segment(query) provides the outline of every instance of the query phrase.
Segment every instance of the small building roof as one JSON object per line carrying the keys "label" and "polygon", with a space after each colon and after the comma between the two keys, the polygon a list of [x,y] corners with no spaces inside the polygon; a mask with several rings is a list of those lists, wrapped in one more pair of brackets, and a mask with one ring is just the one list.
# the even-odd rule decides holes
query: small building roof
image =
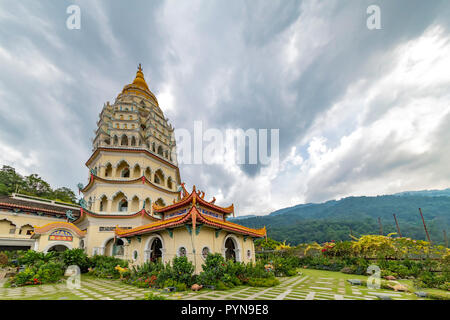
{"label": "small building roof", "polygon": [[68,204],[58,201],[23,195],[15,194],[11,196],[0,196],[0,208],[6,209],[19,210],[30,212],[40,212],[54,215],[61,218],[65,218],[67,210],[71,210],[74,217],[78,217],[80,214],[81,207],[77,205],[72,204]]}
{"label": "small building roof", "polygon": [[38,226],[33,226],[34,228],[34,232],[33,237],[36,235],[44,234],[53,230],[58,229],[67,229],[72,231],[76,233],[79,237],[83,237],[86,235],[86,231],[81,230],[76,226],[72,223],[64,222],[52,222],[40,227]]}

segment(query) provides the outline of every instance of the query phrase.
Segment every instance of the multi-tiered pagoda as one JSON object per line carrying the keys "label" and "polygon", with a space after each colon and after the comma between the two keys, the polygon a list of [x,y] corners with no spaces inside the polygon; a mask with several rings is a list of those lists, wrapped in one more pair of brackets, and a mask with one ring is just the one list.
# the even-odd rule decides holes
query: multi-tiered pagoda
{"label": "multi-tiered pagoda", "polygon": [[33,235],[34,249],[44,251],[54,248],[84,248],[89,255],[101,254],[117,256],[139,264],[149,260],[162,259],[165,263],[177,256],[186,255],[195,265],[199,272],[203,260],[209,252],[219,252],[227,258],[245,262],[254,261],[254,239],[266,235],[265,229],[255,230],[227,221],[227,217],[234,214],[234,206],[222,207],[215,204],[215,198],[206,201],[204,192],[194,189],[189,193],[181,182],[176,155],[176,145],[173,128],[165,117],[154,94],[149,90],[140,64],[134,82],[125,86],[112,104],[107,102],[100,113],[93,141],[93,152],[86,164],[89,169],[89,182],[85,185],[80,184],[79,188],[83,195],[81,207],[66,211],[64,222],[60,215],[56,221],[35,226]]}

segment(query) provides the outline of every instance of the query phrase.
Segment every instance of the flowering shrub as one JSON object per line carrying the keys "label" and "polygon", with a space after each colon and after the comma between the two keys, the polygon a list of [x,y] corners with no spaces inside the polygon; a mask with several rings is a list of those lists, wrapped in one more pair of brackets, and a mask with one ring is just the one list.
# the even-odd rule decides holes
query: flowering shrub
{"label": "flowering shrub", "polygon": [[46,263],[41,261],[34,265],[26,267],[23,271],[17,274],[9,280],[11,285],[12,284],[17,286],[34,285],[50,283],[55,283],[62,277],[64,272],[64,268],[63,264],[59,262],[55,262],[51,261]]}
{"label": "flowering shrub", "polygon": [[89,260],[91,260],[90,264],[91,266],[90,273],[95,276],[102,278],[119,278],[120,274],[116,267],[119,266],[122,268],[128,268],[128,261],[120,259],[113,257],[100,255],[96,255]]}
{"label": "flowering shrub", "polygon": [[187,257],[183,256],[184,257],[175,257],[172,262],[173,279],[178,282],[186,285],[189,286],[193,284],[192,279],[193,281],[193,277],[194,267],[192,263],[193,262],[188,261]]}

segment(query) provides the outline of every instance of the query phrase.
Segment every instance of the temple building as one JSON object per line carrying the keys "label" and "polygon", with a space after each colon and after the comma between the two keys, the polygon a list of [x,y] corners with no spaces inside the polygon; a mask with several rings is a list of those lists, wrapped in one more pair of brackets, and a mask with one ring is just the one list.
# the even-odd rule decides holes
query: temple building
{"label": "temple building", "polygon": [[[192,192],[188,192],[181,180],[177,162],[174,129],[164,115],[155,96],[146,83],[140,64],[134,82],[125,86],[112,105],[108,101],[100,112],[91,155],[86,164],[90,171],[87,185],[79,184],[78,189],[84,194],[79,207],[17,195],[0,198],[0,248],[20,244],[39,251],[62,250],[69,248],[84,248],[89,255],[101,254],[127,259],[136,264],[158,259],[167,262],[178,256],[187,256],[195,265],[196,271],[200,271],[203,260],[209,252],[219,252],[229,259],[246,262],[254,261],[254,239],[266,236],[266,228],[255,230],[227,221],[228,216],[234,215],[234,206],[222,207],[215,204],[215,198],[206,201],[205,193],[197,190],[194,185]],[[21,233],[16,232],[18,224]]]}

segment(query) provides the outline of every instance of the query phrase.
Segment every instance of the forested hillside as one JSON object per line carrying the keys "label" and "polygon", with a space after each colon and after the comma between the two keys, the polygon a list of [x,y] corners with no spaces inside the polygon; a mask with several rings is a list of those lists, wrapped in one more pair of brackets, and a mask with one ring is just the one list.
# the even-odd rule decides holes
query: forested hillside
{"label": "forested hillside", "polygon": [[0,195],[9,195],[13,193],[18,193],[45,198],[47,199],[63,201],[63,202],[76,203],[77,201],[75,194],[72,190],[66,187],[56,188],[58,189],[52,189],[49,183],[44,180],[36,174],[31,174],[27,176],[23,176],[16,172],[16,170],[12,167],[4,165],[0,170]]}
{"label": "forested hillside", "polygon": [[402,235],[418,239],[427,239],[419,212],[419,206],[422,210],[432,241],[443,244],[444,242],[443,230],[448,231],[450,224],[450,197],[441,195],[437,196],[425,195],[415,192],[408,194],[379,196],[375,197],[349,197],[336,201],[330,201],[318,204],[304,204],[278,210],[266,216],[252,217],[244,219],[239,219],[239,223],[254,228],[266,226],[270,237],[280,241],[286,240],[293,245],[300,243],[315,241],[322,242],[333,240],[349,240],[350,228],[354,236],[359,236],[363,234],[377,234],[381,231],[377,220],[380,216],[384,234],[397,231],[393,215],[396,214]]}

